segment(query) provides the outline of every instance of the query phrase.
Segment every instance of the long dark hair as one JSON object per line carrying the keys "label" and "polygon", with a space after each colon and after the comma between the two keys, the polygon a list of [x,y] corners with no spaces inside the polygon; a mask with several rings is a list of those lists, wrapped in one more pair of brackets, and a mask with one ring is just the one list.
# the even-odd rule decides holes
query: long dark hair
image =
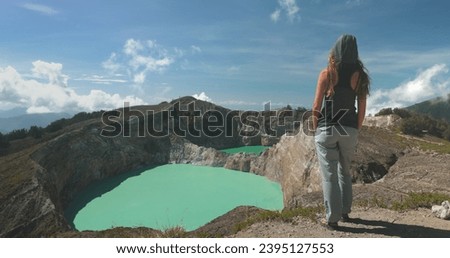
{"label": "long dark hair", "polygon": [[[362,62],[358,57],[356,39],[353,35],[342,35],[338,40],[333,48],[331,49],[328,61],[327,72],[328,85],[325,92],[328,97],[334,93],[334,86],[338,83],[339,79],[339,73],[340,69],[345,62],[350,60],[356,67],[355,67],[359,74],[358,82],[355,91],[358,98],[365,98],[369,95],[370,91],[370,78],[367,70]],[[343,44],[347,42],[354,45],[351,47],[343,47]],[[335,55],[337,53],[345,56],[340,56],[340,58],[336,58]],[[344,53],[341,51],[344,50]]]}

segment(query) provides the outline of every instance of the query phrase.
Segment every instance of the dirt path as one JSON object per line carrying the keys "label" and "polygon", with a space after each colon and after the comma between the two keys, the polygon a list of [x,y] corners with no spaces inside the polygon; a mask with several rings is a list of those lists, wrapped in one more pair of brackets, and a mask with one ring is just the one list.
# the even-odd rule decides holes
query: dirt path
{"label": "dirt path", "polygon": [[394,237],[405,237],[409,238],[418,237],[426,238],[431,237],[446,237],[450,238],[450,221],[435,218],[428,209],[421,209],[404,212],[400,212],[379,208],[372,208],[368,209],[360,208],[355,208],[351,215],[354,220],[352,223],[339,223],[340,227],[340,231],[331,231],[325,228],[318,223],[305,218],[298,217],[291,223],[277,222],[273,221],[256,223],[232,236],[240,238],[252,237],[271,238],[311,238],[342,238],[346,237],[351,238],[371,238]]}

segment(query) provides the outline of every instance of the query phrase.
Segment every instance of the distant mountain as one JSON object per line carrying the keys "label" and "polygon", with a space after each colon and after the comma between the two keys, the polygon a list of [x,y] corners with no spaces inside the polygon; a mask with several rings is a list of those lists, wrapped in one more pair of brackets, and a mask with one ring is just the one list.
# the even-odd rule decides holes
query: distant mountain
{"label": "distant mountain", "polygon": [[448,94],[447,98],[445,98],[441,97],[430,100],[415,104],[411,106],[406,108],[408,110],[413,111],[417,113],[428,115],[433,118],[438,119],[443,119],[450,123],[450,94]]}
{"label": "distant mountain", "polygon": [[5,110],[0,110],[0,118],[5,118],[14,117],[27,114],[27,108],[16,107],[16,108]]}
{"label": "distant mountain", "polygon": [[16,116],[6,117],[0,117],[0,133],[7,133],[16,129],[20,129],[25,128],[27,129],[34,125],[42,127],[45,127],[54,121],[63,118],[67,118],[71,116],[70,114],[66,113],[44,113],[40,114],[25,114]]}

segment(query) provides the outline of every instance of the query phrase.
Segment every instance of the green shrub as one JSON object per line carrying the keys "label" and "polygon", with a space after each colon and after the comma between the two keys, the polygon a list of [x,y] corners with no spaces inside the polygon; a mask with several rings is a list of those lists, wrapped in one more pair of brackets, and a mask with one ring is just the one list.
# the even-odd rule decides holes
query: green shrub
{"label": "green shrub", "polygon": [[234,233],[238,232],[258,222],[269,221],[275,221],[292,222],[295,217],[301,217],[308,218],[314,221],[316,220],[317,213],[322,213],[325,207],[321,206],[318,206],[316,207],[299,207],[291,209],[285,209],[281,211],[273,211],[265,210],[260,212],[249,218],[243,222],[239,223],[234,226]]}
{"label": "green shrub", "polygon": [[433,193],[427,192],[425,193],[411,193],[403,200],[392,204],[392,209],[401,211],[410,209],[425,208],[430,208],[434,205],[438,205],[442,203],[442,202],[446,200],[450,200],[450,196],[445,194],[437,193]]}
{"label": "green shrub", "polygon": [[186,231],[183,227],[179,226],[174,226],[176,227],[173,227],[165,229],[159,234],[158,235],[159,238],[183,238],[187,236],[187,232]]}
{"label": "green shrub", "polygon": [[380,116],[393,114],[393,112],[392,108],[383,108],[385,109],[381,109],[377,114],[374,115],[376,116]]}
{"label": "green shrub", "polygon": [[19,139],[23,139],[27,137],[28,135],[28,131],[25,129],[17,129],[12,131],[5,135],[7,136],[8,141],[18,140]]}
{"label": "green shrub", "polygon": [[8,138],[0,132],[0,149],[5,149],[9,147],[10,145]]}
{"label": "green shrub", "polygon": [[408,135],[423,136],[424,134],[428,134],[436,137],[445,139],[450,140],[450,125],[446,122],[441,120],[437,120],[424,115],[413,114],[409,117],[403,119],[400,128],[403,133]]}
{"label": "green shrub", "polygon": [[43,132],[43,128],[36,126],[31,126],[29,130],[28,131],[28,135],[36,139],[42,138]]}
{"label": "green shrub", "polygon": [[407,110],[405,109],[395,108],[391,111],[395,114],[402,118],[408,118],[412,116],[410,112]]}
{"label": "green shrub", "polygon": [[45,131],[50,133],[55,132],[62,129],[65,125],[67,119],[63,118],[58,120],[57,120],[49,124],[45,129]]}
{"label": "green shrub", "polygon": [[423,136],[424,134],[425,126],[427,125],[422,124],[422,122],[416,117],[413,117],[409,118],[402,120],[400,127],[402,133],[409,135],[419,136]]}

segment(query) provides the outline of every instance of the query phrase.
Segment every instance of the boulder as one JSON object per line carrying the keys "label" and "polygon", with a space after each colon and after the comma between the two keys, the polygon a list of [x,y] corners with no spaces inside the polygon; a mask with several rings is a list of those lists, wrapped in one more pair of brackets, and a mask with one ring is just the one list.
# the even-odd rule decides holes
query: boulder
{"label": "boulder", "polygon": [[280,137],[272,136],[265,134],[264,133],[261,137],[261,145],[266,146],[272,146],[279,142],[280,141]]}
{"label": "boulder", "polygon": [[316,191],[321,191],[321,177],[316,156],[314,138],[301,131],[295,135],[283,135],[279,143],[266,151],[253,162],[251,167],[250,172],[266,177],[281,184],[284,197],[284,207],[295,207],[301,204],[301,199],[304,194]]}
{"label": "boulder", "polygon": [[445,201],[440,205],[433,205],[432,208],[432,213],[437,217],[442,219],[449,220],[450,218],[450,203],[449,201]]}
{"label": "boulder", "polygon": [[366,117],[364,120],[363,125],[371,127],[381,127],[385,128],[390,126],[397,125],[401,119],[401,117],[395,114],[391,114],[389,115],[376,116]]}

